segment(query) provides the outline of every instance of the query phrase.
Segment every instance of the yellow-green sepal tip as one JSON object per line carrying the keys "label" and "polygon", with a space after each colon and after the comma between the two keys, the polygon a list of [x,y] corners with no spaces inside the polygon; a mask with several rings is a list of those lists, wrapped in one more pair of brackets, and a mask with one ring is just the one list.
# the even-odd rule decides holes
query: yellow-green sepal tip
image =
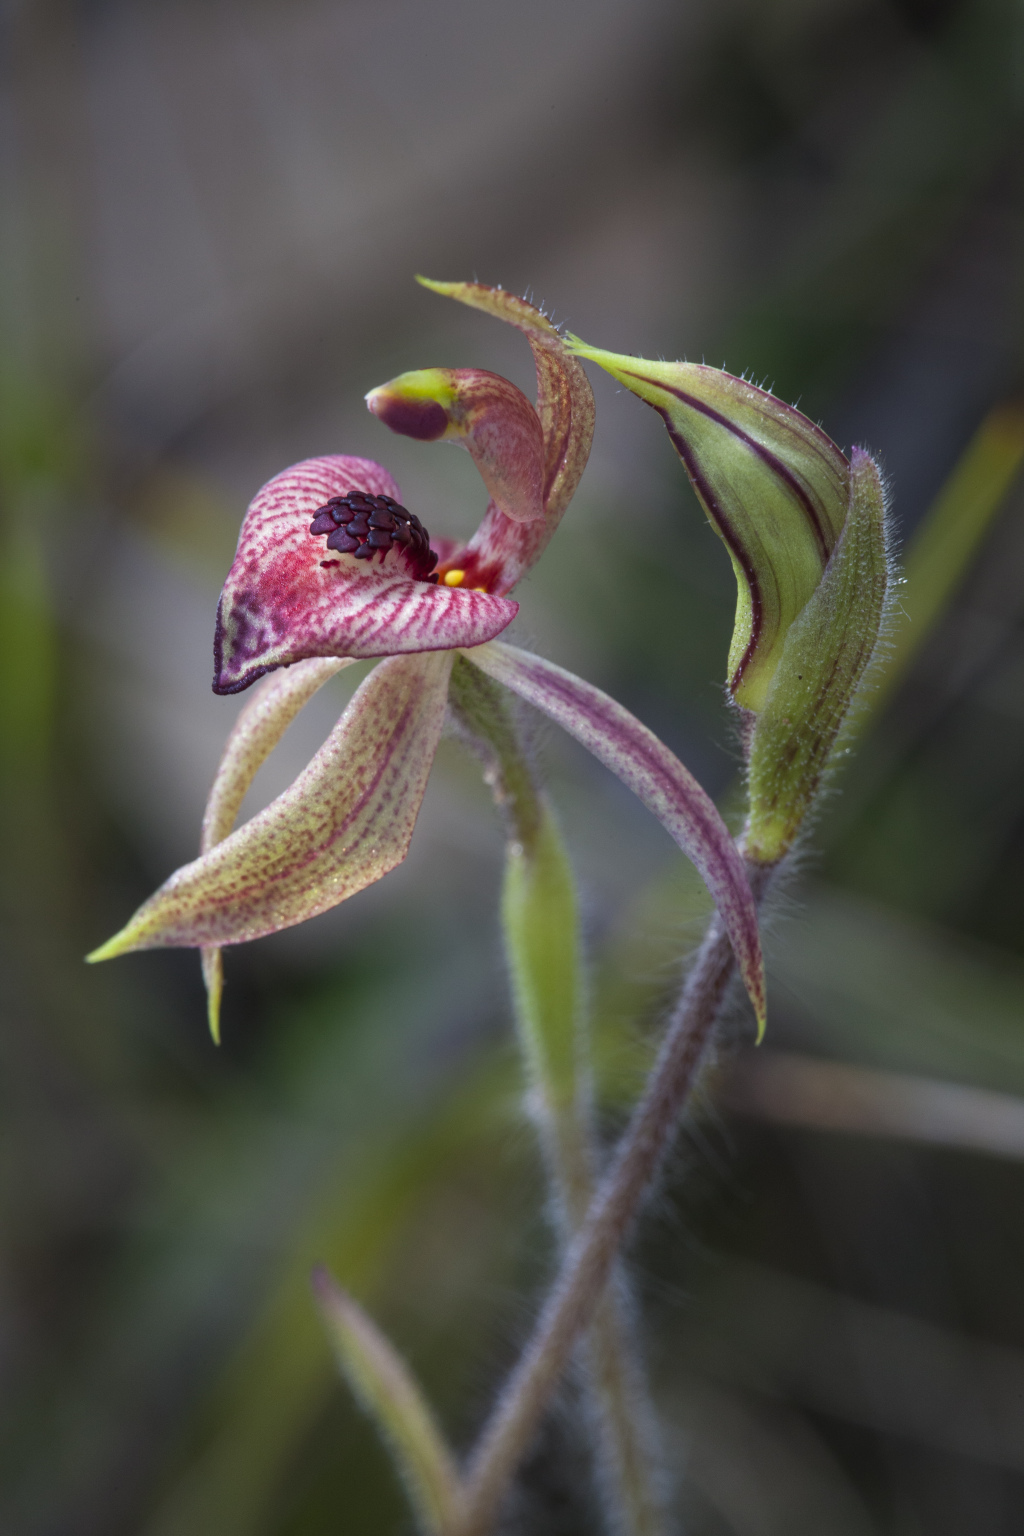
{"label": "yellow-green sepal tip", "polygon": [[213,946],[204,946],[201,951],[201,962],[203,978],[207,996],[207,1013],[210,1032],[213,1043],[219,1047],[221,1043],[220,1015],[223,987],[223,964],[221,948]]}
{"label": "yellow-green sepal tip", "polygon": [[129,924],[86,956],[85,961],[90,964],[97,963],[120,957],[138,947],[135,934],[133,933],[134,923]]}

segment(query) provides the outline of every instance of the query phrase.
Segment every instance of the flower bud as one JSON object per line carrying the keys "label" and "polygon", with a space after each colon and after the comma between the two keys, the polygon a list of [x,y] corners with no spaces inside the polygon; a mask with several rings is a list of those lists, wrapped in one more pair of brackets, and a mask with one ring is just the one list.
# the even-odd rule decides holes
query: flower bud
{"label": "flower bud", "polygon": [[752,714],[746,736],[751,811],[744,851],[758,862],[773,863],[791,846],[827,768],[840,729],[878,642],[888,586],[884,496],[877,467],[863,450],[855,449],[851,460],[806,416],[743,380],[704,365],[655,362],[601,351],[569,338],[573,351],[596,362],[661,414],[698,497],[729,552],[737,578],[738,602],[728,665],[728,686],[734,701]]}

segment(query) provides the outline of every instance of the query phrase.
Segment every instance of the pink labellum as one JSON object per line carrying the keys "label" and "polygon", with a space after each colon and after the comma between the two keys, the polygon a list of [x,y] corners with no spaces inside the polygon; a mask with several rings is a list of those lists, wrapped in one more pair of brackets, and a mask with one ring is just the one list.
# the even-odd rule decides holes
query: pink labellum
{"label": "pink labellum", "polygon": [[[333,524],[321,510],[333,500],[360,495],[399,501],[398,489],[388,473],[374,462],[344,455],[305,460],[275,477],[257,493],[243,521],[237,552],[221,597],[215,640],[215,693],[239,692],[270,670],[313,656],[373,657],[478,644],[499,634],[514,618],[518,604],[500,597],[437,585],[423,576],[423,563],[397,542],[360,560],[344,550],[345,527],[323,535]],[[313,519],[326,527],[311,533]]]}
{"label": "pink labellum", "polygon": [[742,857],[714,803],[676,756],[626,709],[597,688],[549,662],[503,643],[493,643],[466,653],[467,659],[548,715],[582,743],[635,793],[661,822],[698,869],[715,902],[732,944],[742,977],[761,1027],[765,1017],[765,987],[756,908]]}
{"label": "pink labellum", "polygon": [[323,746],[295,782],[268,807],[192,863],[178,870],[139,910],[122,931],[88,958],[96,961],[151,947],[227,945],[251,940],[295,924],[326,911],[377,880],[405,858],[444,721],[452,653],[385,659],[364,681]]}

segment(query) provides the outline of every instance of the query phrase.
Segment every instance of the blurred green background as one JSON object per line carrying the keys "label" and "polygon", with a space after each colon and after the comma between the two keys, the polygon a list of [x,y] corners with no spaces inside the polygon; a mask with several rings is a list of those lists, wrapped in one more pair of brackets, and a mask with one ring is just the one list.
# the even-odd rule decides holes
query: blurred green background
{"label": "blurred green background", "polygon": [[[496,915],[502,833],[473,761],[443,743],[408,862],[380,885],[309,925],[228,954],[223,1049],[209,1043],[196,955],[155,952],[90,971],[81,962],[175,866],[194,856],[205,793],[237,704],[209,692],[214,607],[246,501],[269,474],[310,453],[349,451],[384,460],[432,534],[471,530],[484,502],[469,457],[391,437],[362,408],[364,391],[407,367],[483,365],[531,386],[522,338],[416,288],[411,274],[478,278],[531,293],[595,344],[745,371],[884,462],[911,574],[893,639],[899,674],[866,708],[861,735],[772,927],[769,1043],[710,1080],[632,1255],[678,1509],[691,1536],[1004,1536],[1024,1529],[1024,1052],[1024,485],[1021,456],[1024,13],[1014,0],[442,0],[6,1],[0,6],[0,736],[3,972],[0,1089],[0,1527],[7,1536],[299,1536],[410,1529],[384,1453],[337,1380],[307,1292],[310,1263],[325,1258],[412,1360],[458,1447],[465,1448],[527,1328],[553,1259],[536,1148],[523,1116]],[[617,694],[731,806],[739,761],[720,690],[733,608],[732,575],[654,415],[599,377],[596,446],[579,495],[546,559],[524,584],[517,637]],[[534,732],[581,878],[606,1131],[620,1124],[705,909],[699,889],[657,824],[583,752],[539,725]],[[566,1536],[595,1530],[570,1386],[523,1473],[510,1528]],[[344,696],[324,690],[259,777],[253,807],[287,785],[329,728]],[[810,1058],[835,1067],[816,1100],[790,1068]],[[988,1091],[947,1097],[922,1120],[923,1079]]]}

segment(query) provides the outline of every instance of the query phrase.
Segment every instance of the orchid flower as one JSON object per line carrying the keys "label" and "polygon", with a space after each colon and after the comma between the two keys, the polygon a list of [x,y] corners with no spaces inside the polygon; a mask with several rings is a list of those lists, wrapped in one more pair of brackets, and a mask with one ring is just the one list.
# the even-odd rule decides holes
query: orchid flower
{"label": "orchid flower", "polygon": [[[756,909],[742,858],[713,803],[677,758],[642,724],[600,690],[544,660],[496,641],[518,612],[510,591],[551,539],[579,483],[593,436],[593,397],[584,372],[550,321],[529,302],[478,283],[426,283],[427,287],[518,327],[531,345],[537,377],[536,407],[510,381],[481,370],[430,369],[402,375],[367,395],[369,409],[390,429],[423,441],[450,440],[469,449],[491,499],[479,528],[466,545],[429,537],[386,470],[370,460],[346,456],[315,457],[281,472],[258,492],[247,510],[216,618],[214,692],[228,695],[264,679],[228,739],[207,806],[199,858],[174,873],[119,933],[88,958],[99,961],[153,946],[200,946],[216,1039],[221,985],[220,947],[272,933],[325,911],[381,877],[405,857],[444,721],[451,668],[459,653],[556,720],[633,789],[695,863],[717,903],[760,1024],[766,1008]],[[354,695],[330,736],[289,789],[236,831],[230,830],[252,777],[297,711],[332,674],[360,658],[381,658]]]}

